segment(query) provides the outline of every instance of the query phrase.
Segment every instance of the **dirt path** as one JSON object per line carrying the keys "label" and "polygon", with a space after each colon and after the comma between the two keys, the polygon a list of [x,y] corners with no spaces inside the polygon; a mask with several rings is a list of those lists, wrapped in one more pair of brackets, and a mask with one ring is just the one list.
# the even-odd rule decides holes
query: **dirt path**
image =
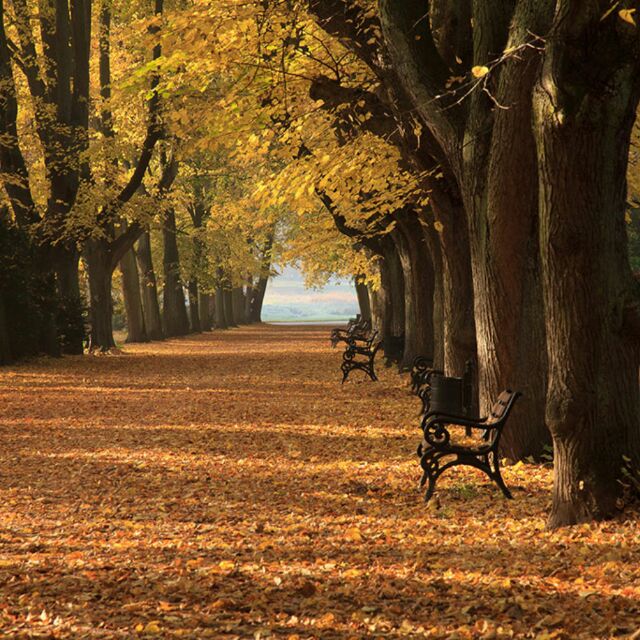
{"label": "dirt path", "polygon": [[426,510],[416,488],[419,472],[415,456],[417,402],[407,394],[406,379],[384,369],[377,385],[354,376],[355,382],[339,387],[340,352],[329,349],[326,328],[261,326],[127,348],[126,356],[36,361],[0,371],[0,637],[94,638],[173,637],[202,638],[371,638],[384,637],[499,638],[503,637],[586,638],[629,637],[640,623],[640,539],[637,523],[629,520],[553,533],[543,531],[551,481],[549,470],[526,465],[504,471],[517,499],[509,503],[475,471],[455,471],[441,480],[436,498]]}

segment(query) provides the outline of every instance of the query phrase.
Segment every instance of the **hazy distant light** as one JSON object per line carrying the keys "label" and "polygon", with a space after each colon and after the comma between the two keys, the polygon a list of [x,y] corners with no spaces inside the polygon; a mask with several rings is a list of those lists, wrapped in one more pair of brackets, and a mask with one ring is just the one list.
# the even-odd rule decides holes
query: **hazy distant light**
{"label": "hazy distant light", "polygon": [[287,322],[322,321],[333,322],[344,321],[358,313],[358,303],[355,288],[351,282],[345,281],[338,283],[331,283],[321,290],[312,290],[304,288],[304,280],[300,272],[292,268],[286,268],[281,275],[271,280],[267,287],[262,315],[263,321],[282,321]]}

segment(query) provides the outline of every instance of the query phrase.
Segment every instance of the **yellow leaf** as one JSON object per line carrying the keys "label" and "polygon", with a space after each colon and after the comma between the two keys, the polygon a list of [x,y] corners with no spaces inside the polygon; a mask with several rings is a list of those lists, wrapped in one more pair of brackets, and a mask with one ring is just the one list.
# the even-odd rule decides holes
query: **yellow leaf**
{"label": "yellow leaf", "polygon": [[637,26],[633,15],[637,9],[623,9],[618,12],[619,17],[624,21],[632,25]]}
{"label": "yellow leaf", "polygon": [[232,561],[228,560],[224,560],[219,563],[219,568],[225,571],[230,571],[234,569],[236,564]]}
{"label": "yellow leaf", "polygon": [[359,529],[355,527],[350,527],[345,533],[345,539],[356,542],[361,542],[363,538],[361,533]]}
{"label": "yellow leaf", "polygon": [[438,233],[440,233],[444,230],[444,226],[440,221],[436,221],[435,223],[434,221],[434,227]]}
{"label": "yellow leaf", "polygon": [[350,569],[344,572],[343,575],[346,578],[350,579],[359,577],[362,573],[363,572],[359,570],[354,568],[355,569]]}
{"label": "yellow leaf", "polygon": [[157,622],[153,621],[155,622],[149,622],[144,628],[143,632],[147,634],[155,635],[160,633],[160,628]]}
{"label": "yellow leaf", "polygon": [[488,74],[490,69],[486,66],[474,66],[471,71],[472,71],[473,76],[477,78],[481,78]]}

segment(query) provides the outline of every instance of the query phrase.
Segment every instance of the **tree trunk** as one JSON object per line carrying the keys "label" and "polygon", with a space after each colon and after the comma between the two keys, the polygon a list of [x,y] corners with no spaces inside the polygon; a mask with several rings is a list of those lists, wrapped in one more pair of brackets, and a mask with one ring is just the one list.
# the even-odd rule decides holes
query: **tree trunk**
{"label": "tree trunk", "polygon": [[398,213],[398,230],[395,236],[398,240],[397,244],[404,274],[405,292],[405,343],[403,359],[401,363],[401,368],[410,369],[416,356],[424,356],[433,360],[434,348],[433,300],[434,296],[434,271],[418,217],[414,211]]}
{"label": "tree trunk", "polygon": [[251,306],[254,294],[254,289],[253,280],[250,278],[245,288],[244,293],[244,321],[247,325],[252,323],[251,316]]}
{"label": "tree trunk", "polygon": [[222,284],[220,284],[216,287],[215,296],[215,325],[217,329],[228,329],[229,327],[225,313],[224,296],[224,288]]}
{"label": "tree trunk", "polygon": [[263,304],[269,277],[262,275],[258,280],[256,284],[253,288],[252,297],[250,307],[250,313],[249,320],[253,323],[260,323]]}
{"label": "tree trunk", "polygon": [[434,220],[441,224],[440,231],[435,231],[432,220],[428,221],[430,226],[429,232],[436,235],[440,246],[440,261],[442,270],[443,346],[444,369],[448,375],[461,376],[468,360],[476,367],[477,363],[476,329],[474,309],[474,292],[466,212],[461,203],[456,203],[447,193],[434,193],[431,203]]}
{"label": "tree trunk", "polygon": [[120,267],[122,278],[122,286],[127,322],[127,343],[134,343],[149,342],[148,336],[147,336],[140,289],[140,282],[134,249],[130,249],[120,262]]}
{"label": "tree trunk", "polygon": [[12,353],[5,307],[2,293],[0,291],[0,366],[10,364],[13,360],[13,355]]}
{"label": "tree trunk", "polygon": [[[612,516],[616,510],[623,456],[630,456],[636,469],[640,461],[640,450],[638,366],[640,362],[637,286],[632,277],[628,261],[625,224],[626,176],[630,137],[640,91],[637,51],[624,63],[624,42],[616,35],[615,24],[596,22],[588,28],[577,19],[575,24],[560,25],[552,45],[548,45],[542,78],[534,96],[535,129],[539,162],[541,204],[540,233],[549,373],[549,388],[546,415],[555,448],[553,503],[549,524],[552,528]],[[572,71],[586,62],[576,57],[574,28],[588,31],[592,73],[582,76]],[[604,93],[598,78],[605,77],[598,51],[616,49],[620,66],[606,72],[607,88]]]}
{"label": "tree trunk", "polygon": [[199,302],[198,306],[200,318],[200,325],[201,331],[211,331],[213,326],[213,315],[212,311],[213,299],[211,295],[200,291],[199,294]]}
{"label": "tree trunk", "polygon": [[244,309],[245,305],[244,300],[244,293],[242,287],[234,287],[232,290],[232,309],[234,324],[241,325],[245,323],[245,318]]}
{"label": "tree trunk", "polygon": [[184,292],[180,275],[180,265],[176,234],[176,228],[175,211],[170,207],[165,213],[163,229],[164,249],[164,257],[163,261],[164,273],[163,306],[163,315],[165,335],[169,337],[189,334],[189,320],[187,315]]}
{"label": "tree trunk", "polygon": [[148,230],[143,233],[138,242],[135,254],[137,261],[140,274],[141,297],[147,336],[150,340],[162,340],[164,337],[158,297],[156,277],[152,259],[150,234]]}
{"label": "tree trunk", "polygon": [[372,321],[372,314],[370,297],[368,288],[364,281],[363,277],[357,275],[354,280],[360,314],[363,320],[370,322]]}
{"label": "tree trunk", "polygon": [[85,258],[88,270],[91,308],[90,316],[91,324],[91,351],[107,352],[116,347],[113,335],[112,325],[113,309],[111,284],[112,270],[110,256],[104,249],[103,242],[99,239],[89,239],[85,246]]}
{"label": "tree trunk", "polygon": [[[445,357],[444,284],[442,261],[442,252],[440,236],[435,230],[431,220],[425,223],[430,226],[422,227],[422,237],[424,241],[424,245],[428,250],[434,274],[433,309],[433,358],[434,368],[445,371]],[[467,306],[473,306],[468,301]]]}
{"label": "tree trunk", "polygon": [[200,333],[202,329],[200,321],[199,295],[198,288],[198,282],[196,278],[191,278],[188,285],[189,305],[189,316],[191,332],[196,333]]}
{"label": "tree trunk", "polygon": [[61,248],[56,251],[55,261],[56,285],[59,310],[56,318],[57,332],[60,337],[60,345],[63,353],[71,355],[81,355],[84,349],[85,329],[85,322],[79,284],[79,253],[74,249],[65,249]]}
{"label": "tree trunk", "polygon": [[237,326],[234,319],[233,308],[233,290],[228,282],[223,288],[223,306],[226,323],[227,327],[231,328]]}
{"label": "tree trunk", "polygon": [[394,240],[387,235],[381,238],[381,247],[383,256],[380,262],[381,284],[384,294],[384,332],[382,337],[384,342],[384,351],[387,364],[394,362],[401,363],[404,351],[405,313],[405,286],[402,266]]}

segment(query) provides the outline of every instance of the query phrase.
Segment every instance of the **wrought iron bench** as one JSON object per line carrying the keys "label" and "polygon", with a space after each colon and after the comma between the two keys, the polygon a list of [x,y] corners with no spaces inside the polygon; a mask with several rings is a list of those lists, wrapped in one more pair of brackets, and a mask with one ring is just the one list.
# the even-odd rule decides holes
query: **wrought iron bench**
{"label": "wrought iron bench", "polygon": [[365,339],[354,337],[349,337],[343,356],[343,361],[341,367],[343,373],[342,384],[346,381],[350,373],[355,369],[362,370],[374,381],[378,380],[375,371],[375,358],[378,351],[382,345],[382,341],[378,340],[378,331],[372,333],[369,337]]}
{"label": "wrought iron bench", "polygon": [[[512,495],[502,479],[498,452],[501,435],[515,401],[522,395],[518,392],[507,390],[500,394],[488,417],[484,418],[468,419],[436,412],[424,417],[422,426],[424,438],[417,451],[423,472],[420,486],[428,485],[425,495],[425,503],[432,497],[437,480],[443,472],[454,466],[461,465],[471,466],[482,471],[497,484],[507,498],[511,499]],[[452,441],[451,427],[462,426],[474,431],[482,431],[482,440],[469,444],[457,444]],[[453,457],[442,464],[442,459]]]}
{"label": "wrought iron bench", "polygon": [[368,337],[371,330],[371,323],[368,321],[361,318],[359,313],[355,318],[350,319],[346,328],[334,328],[331,332],[330,342],[332,347],[335,348],[340,341],[348,342],[349,338],[358,338],[362,339]]}
{"label": "wrought iron bench", "polygon": [[428,379],[431,374],[436,371],[433,367],[433,360],[424,356],[417,356],[414,360],[410,374],[411,382],[411,390],[415,395],[419,395],[419,391],[424,385],[428,384]]}

